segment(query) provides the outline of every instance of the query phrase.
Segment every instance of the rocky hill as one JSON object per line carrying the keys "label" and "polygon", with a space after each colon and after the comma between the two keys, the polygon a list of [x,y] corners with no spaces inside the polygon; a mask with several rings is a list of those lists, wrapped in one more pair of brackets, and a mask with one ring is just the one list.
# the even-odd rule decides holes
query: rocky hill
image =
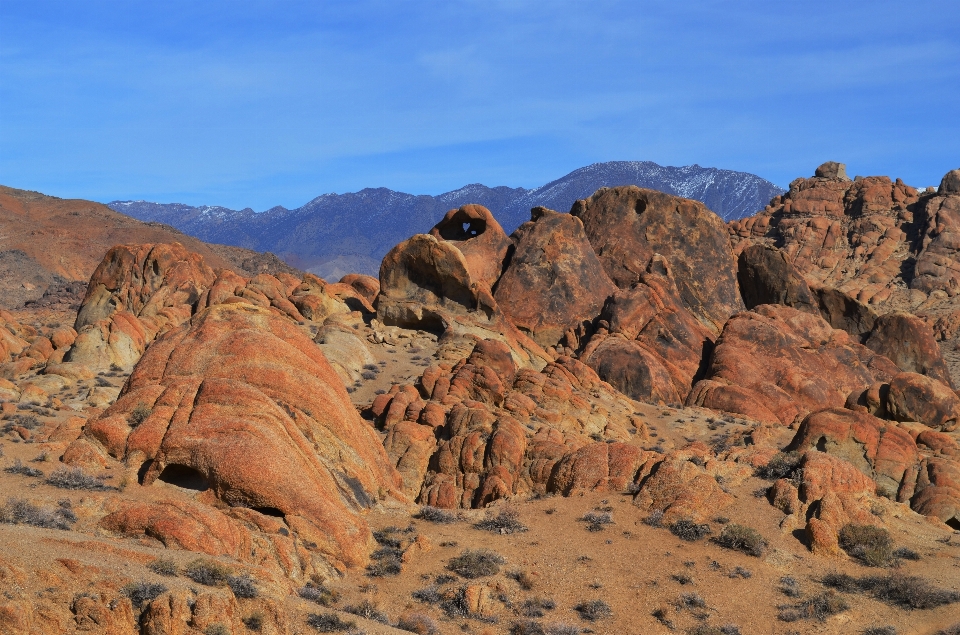
{"label": "rocky hill", "polygon": [[240,274],[179,243],[124,244],[109,248],[92,274],[71,326],[0,311],[0,580],[0,633],[103,633],[125,635],[264,633],[476,633],[485,635],[685,632],[696,635],[789,633],[954,635],[960,631],[960,371],[952,357],[960,345],[960,239],[960,169],[947,174],[938,188],[921,191],[886,177],[847,178],[842,164],[826,163],[749,218],[725,223],[701,202],[635,186],[601,188],[562,213],[540,206],[510,235],[487,207],[472,203],[447,211],[429,231],[401,240],[383,258],[379,279],[353,273],[334,283],[310,274]]}
{"label": "rocky hill", "polygon": [[601,187],[635,185],[701,201],[726,221],[757,212],[783,190],[753,174],[696,166],[666,167],[650,162],[618,162],[596,163],[534,189],[495,187],[474,184],[436,196],[412,195],[383,188],[365,189],[357,193],[321,195],[293,211],[278,206],[260,214],[248,209],[237,211],[215,206],[193,207],[181,204],[162,204],[143,201],[113,201],[110,208],[145,221],[159,221],[206,241],[276,253],[293,265],[324,277],[336,278],[353,271],[377,276],[380,260],[392,246],[409,235],[426,231],[449,209],[473,202],[492,210],[508,233],[529,219],[530,209],[539,206],[566,212],[576,200],[587,197]]}
{"label": "rocky hill", "polygon": [[240,273],[254,274],[263,271],[294,271],[274,256],[223,245],[209,245],[172,227],[155,222],[141,222],[98,203],[75,199],[62,199],[33,192],[0,186],[0,307],[10,310],[21,307],[28,301],[48,306],[75,304],[82,296],[87,282],[106,251],[118,244],[163,243],[180,242],[189,249],[204,256],[211,266],[231,268]]}

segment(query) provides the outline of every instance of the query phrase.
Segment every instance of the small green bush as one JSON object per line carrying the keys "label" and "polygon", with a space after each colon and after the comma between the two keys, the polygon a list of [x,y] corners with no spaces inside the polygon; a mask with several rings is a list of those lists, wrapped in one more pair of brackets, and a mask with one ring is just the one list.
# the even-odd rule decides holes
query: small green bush
{"label": "small green bush", "polygon": [[195,582],[208,586],[220,586],[225,584],[232,575],[231,569],[213,560],[201,559],[197,559],[188,564],[184,570],[184,574]]}
{"label": "small green bush", "polygon": [[851,524],[843,525],[839,533],[839,544],[842,549],[868,566],[881,567],[887,566],[893,558],[893,544],[888,531],[883,528],[870,525]]}
{"label": "small green bush", "polygon": [[142,424],[150,415],[152,413],[152,409],[145,403],[141,401],[133,409],[128,416],[128,421],[129,425],[135,428]]}
{"label": "small green bush", "polygon": [[740,551],[758,557],[762,555],[767,545],[767,543],[759,533],[750,527],[732,523],[724,526],[722,532],[713,540],[719,545],[726,548]]}
{"label": "small green bush", "polygon": [[151,571],[160,575],[171,577],[178,575],[179,569],[175,561],[163,558],[158,558],[149,564],[148,567]]}

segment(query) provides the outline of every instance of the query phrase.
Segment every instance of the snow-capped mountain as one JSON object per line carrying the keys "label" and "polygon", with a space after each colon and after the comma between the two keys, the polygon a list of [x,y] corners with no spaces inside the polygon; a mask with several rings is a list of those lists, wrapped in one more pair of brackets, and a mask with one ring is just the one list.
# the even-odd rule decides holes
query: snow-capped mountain
{"label": "snow-capped mountain", "polygon": [[142,201],[117,201],[107,204],[114,210],[142,220],[162,222],[203,240],[275,253],[292,265],[334,279],[350,271],[377,275],[380,260],[392,246],[416,233],[427,232],[447,210],[469,203],[480,203],[491,210],[509,234],[529,218],[530,208],[541,206],[567,212],[575,201],[590,195],[599,188],[632,184],[698,200],[727,221],[758,212],[783,189],[753,174],[699,166],[667,167],[651,162],[619,161],[589,165],[535,189],[491,187],[476,183],[436,196],[407,194],[383,188],[368,188],[355,193],[321,195],[293,211],[279,206],[258,214],[249,208],[237,211],[218,206],[194,207],[177,203],[165,204]]}

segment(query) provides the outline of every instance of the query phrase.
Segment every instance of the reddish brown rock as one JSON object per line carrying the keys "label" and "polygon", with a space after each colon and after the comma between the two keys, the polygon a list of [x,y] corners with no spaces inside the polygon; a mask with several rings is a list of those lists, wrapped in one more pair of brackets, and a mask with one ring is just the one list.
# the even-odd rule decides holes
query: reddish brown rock
{"label": "reddish brown rock", "polygon": [[932,328],[927,322],[912,314],[901,312],[894,312],[879,317],[865,345],[872,350],[894,362],[902,371],[917,373],[931,377],[952,388],[954,387],[945,362],[937,345]]}
{"label": "reddish brown rock", "polygon": [[[599,437],[626,443],[643,425],[634,415],[633,403],[602,382],[588,366],[564,356],[539,371],[517,366],[508,348],[501,341],[478,342],[470,356],[452,367],[437,366],[425,370],[417,386],[398,387],[375,402],[373,410],[387,433],[386,445],[389,456],[404,476],[404,489],[421,503],[445,507],[480,507],[501,498],[563,489],[570,492],[595,487],[622,489],[634,476],[633,446],[598,444],[593,439]],[[567,460],[562,471],[558,463],[587,445],[597,445],[597,449]],[[588,474],[602,475],[592,480]]]}
{"label": "reddish brown rock", "polygon": [[874,493],[876,488],[874,481],[864,474],[848,461],[820,451],[809,450],[803,456],[799,466],[803,469],[799,495],[801,501],[808,503],[822,499],[827,493],[860,495]]}
{"label": "reddish brown rock", "polygon": [[652,452],[646,452],[636,446],[620,443],[592,443],[563,458],[554,469],[548,486],[549,490],[567,495],[575,491],[601,490],[626,492],[627,486],[635,482],[637,473],[642,465],[651,458],[661,456]]}
{"label": "reddish brown rock", "polygon": [[891,417],[899,421],[919,421],[932,428],[951,432],[960,426],[960,399],[954,391],[935,379],[914,373],[905,373],[896,374],[891,380],[887,400],[887,409]]}
{"label": "reddish brown rock", "polygon": [[502,273],[504,261],[511,243],[504,231],[488,209],[480,205],[470,204],[448,211],[442,220],[433,227],[430,234],[454,245],[463,255],[473,280],[486,285],[487,289],[492,289]]}
{"label": "reddish brown rock", "polygon": [[735,393],[713,383],[706,391],[695,386],[687,402],[710,408],[723,404],[726,408],[744,400],[749,393],[754,394],[756,404],[771,412],[785,425],[798,422],[809,412],[829,407],[842,407],[853,390],[861,391],[878,381],[887,381],[900,370],[892,362],[850,339],[846,332],[833,329],[820,317],[788,307],[775,305],[761,305],[752,311],[741,313],[731,318],[717,342],[704,379],[741,388]]}
{"label": "reddish brown rock", "polygon": [[379,280],[371,276],[360,274],[347,274],[340,279],[339,283],[350,286],[355,290],[372,305],[380,291],[380,287]]}
{"label": "reddish brown rock", "polygon": [[522,225],[513,235],[516,247],[493,295],[510,321],[544,347],[556,346],[566,331],[584,322],[590,322],[599,314],[604,302],[617,289],[607,276],[585,235],[581,221],[573,216],[538,207],[531,211],[531,221]]}
{"label": "reddish brown rock", "polygon": [[917,479],[917,493],[911,501],[911,508],[922,514],[935,517],[947,524],[955,530],[960,530],[960,463],[941,457],[930,457],[921,462]]}
{"label": "reddish brown rock", "polygon": [[919,197],[916,189],[885,177],[867,177],[852,181],[840,177],[838,169],[832,167],[819,172],[827,176],[795,179],[786,194],[774,198],[764,210],[751,217],[729,223],[730,234],[738,251],[752,244],[769,244],[781,247],[810,286],[834,289],[864,304],[879,304],[910,280],[902,280],[904,262],[916,254],[911,252],[918,233],[913,225]]}
{"label": "reddish brown rock", "polygon": [[748,247],[740,252],[738,259],[738,283],[744,303],[747,308],[753,308],[761,304],[782,304],[810,313],[819,313],[816,299],[802,276],[793,266],[790,258],[783,251],[768,245],[758,244]]}
{"label": "reddish brown rock", "polygon": [[611,334],[608,338],[603,327],[590,340],[581,355],[582,360],[596,370],[600,377],[631,398],[652,403],[680,404],[688,396],[695,377],[701,372],[702,361],[714,335],[684,308],[666,262],[659,256],[655,256],[650,266],[661,273],[645,273],[640,282],[629,289],[619,290],[608,300],[601,315]]}
{"label": "reddish brown rock", "polygon": [[854,412],[841,408],[832,408],[811,414],[803,421],[788,449],[803,452],[812,448],[846,460],[892,494],[913,489],[911,483],[904,483],[913,476],[911,471],[919,459],[916,443],[908,432],[865,413]]}
{"label": "reddish brown rock", "polygon": [[956,169],[945,176],[936,195],[924,200],[924,214],[926,224],[921,251],[917,258],[914,278],[910,283],[910,287],[926,292],[941,291],[952,297],[960,293],[960,236],[960,192],[956,186]]}
{"label": "reddish brown rock", "polygon": [[[291,529],[308,536],[333,563],[360,564],[365,561],[369,531],[357,512],[382,496],[399,495],[400,478],[390,465],[375,433],[359,419],[339,379],[312,341],[287,319],[248,304],[227,304],[208,308],[185,325],[156,341],[137,365],[117,403],[88,425],[87,435],[121,458],[140,451],[150,462],[144,466],[144,486],[159,480],[209,492],[227,505],[257,509],[283,516]],[[134,430],[128,423],[129,412],[143,401],[153,413]]]}
{"label": "reddish brown rock", "polygon": [[684,306],[711,331],[717,335],[728,318],[744,308],[737,286],[737,269],[723,222],[699,202],[633,186],[600,189],[588,199],[576,201],[570,213],[581,219],[587,236],[609,277],[619,288],[628,288],[639,281],[655,254],[662,255],[670,267]]}
{"label": "reddish brown rock", "polygon": [[684,458],[669,458],[655,464],[649,477],[645,479],[635,499],[635,503],[647,509],[662,511],[664,523],[671,523],[685,518],[699,522],[711,519],[723,508],[733,503],[734,498],[720,487],[715,478],[694,462]]}

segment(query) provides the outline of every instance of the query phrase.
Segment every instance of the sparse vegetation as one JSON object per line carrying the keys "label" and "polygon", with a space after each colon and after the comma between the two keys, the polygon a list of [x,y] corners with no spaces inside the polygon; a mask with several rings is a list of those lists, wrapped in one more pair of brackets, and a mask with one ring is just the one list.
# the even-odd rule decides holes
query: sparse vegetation
{"label": "sparse vegetation", "polygon": [[611,514],[607,512],[600,513],[596,512],[590,512],[581,518],[581,521],[586,522],[588,531],[595,532],[603,531],[606,525],[613,524],[613,520]]}
{"label": "sparse vegetation", "polygon": [[516,581],[523,590],[532,590],[534,586],[534,579],[526,571],[520,570],[515,571],[508,572],[508,577]]}
{"label": "sparse vegetation", "polygon": [[790,576],[783,576],[780,580],[780,592],[789,597],[794,598],[800,597],[801,593],[799,582],[794,578]]}
{"label": "sparse vegetation", "polygon": [[467,549],[448,563],[448,569],[467,579],[473,579],[497,574],[505,561],[503,557],[495,552],[485,549],[472,550]]}
{"label": "sparse vegetation", "polygon": [[430,617],[421,613],[408,613],[401,616],[396,626],[398,629],[407,631],[421,635],[439,635],[440,632],[437,623]]}
{"label": "sparse vegetation", "polygon": [[538,618],[545,616],[545,611],[549,611],[554,609],[556,605],[552,599],[538,598],[529,598],[522,603],[519,608],[519,612],[521,616],[531,618]]}
{"label": "sparse vegetation", "polygon": [[510,635],[546,635],[546,632],[543,626],[538,622],[531,620],[526,620],[522,621],[514,622],[511,626],[509,631]]}
{"label": "sparse vegetation", "polygon": [[920,577],[899,575],[854,577],[847,574],[832,573],[826,575],[821,581],[824,585],[837,590],[850,593],[864,592],[869,593],[876,599],[888,604],[908,609],[927,609],[953,603],[960,602],[960,593],[936,588]]}
{"label": "sparse vegetation", "polygon": [[371,558],[372,562],[367,566],[367,575],[374,577],[382,577],[399,575],[402,570],[402,552],[399,548],[393,547],[382,547],[371,554]]}
{"label": "sparse vegetation", "polygon": [[326,633],[335,632],[347,631],[355,627],[355,622],[342,620],[336,613],[328,613],[326,614],[310,614],[306,619],[306,623],[318,631]]}
{"label": "sparse vegetation", "polygon": [[102,479],[87,474],[79,467],[68,467],[64,466],[56,469],[47,479],[46,482],[51,485],[62,489],[102,491],[112,489],[102,481]]}
{"label": "sparse vegetation", "polygon": [[227,567],[214,560],[202,559],[198,559],[189,563],[184,570],[184,574],[195,582],[208,586],[220,586],[226,583],[231,576],[232,571]]}
{"label": "sparse vegetation", "polygon": [[247,629],[255,632],[259,632],[262,630],[265,618],[262,612],[258,611],[241,620]]}
{"label": "sparse vegetation", "polygon": [[960,622],[959,622],[945,629],[939,631],[934,635],[960,635]]}
{"label": "sparse vegetation", "polygon": [[441,602],[442,596],[437,586],[435,584],[412,592],[412,597],[417,600],[426,604],[437,604]]}
{"label": "sparse vegetation", "polygon": [[582,619],[593,622],[611,617],[613,613],[609,605],[603,600],[584,601],[574,607],[574,608],[580,615]]}
{"label": "sparse vegetation", "polygon": [[149,564],[148,568],[156,574],[170,577],[178,575],[179,569],[175,561],[163,558],[158,558]]}
{"label": "sparse vegetation", "polygon": [[131,600],[133,606],[139,610],[145,605],[162,594],[167,592],[168,588],[164,585],[159,583],[151,583],[143,581],[136,583],[130,583],[123,587],[122,593]]}
{"label": "sparse vegetation", "polygon": [[344,611],[362,618],[375,621],[384,624],[389,624],[390,620],[388,615],[379,609],[377,604],[367,599],[365,599],[358,604],[347,606]]}
{"label": "sparse vegetation", "polygon": [[230,635],[230,630],[228,626],[222,623],[218,622],[210,625],[206,627],[203,631],[204,635]]}
{"label": "sparse vegetation", "polygon": [[758,557],[762,555],[767,545],[767,543],[758,532],[749,527],[732,523],[724,526],[720,535],[713,539],[719,545],[726,548],[740,551]]}
{"label": "sparse vegetation", "polygon": [[842,549],[868,566],[881,567],[889,565],[893,557],[892,539],[886,529],[870,525],[847,524],[842,527],[839,533],[839,544]]}
{"label": "sparse vegetation", "polygon": [[41,477],[45,474],[40,470],[23,464],[19,458],[10,466],[4,468],[4,472],[12,474],[16,474],[31,477]]}
{"label": "sparse vegetation", "polygon": [[134,408],[130,413],[128,417],[128,421],[129,425],[135,428],[142,424],[151,414],[152,410],[146,403],[141,401]]}
{"label": "sparse vegetation", "polygon": [[421,508],[420,512],[415,516],[416,518],[430,522],[442,524],[448,524],[455,523],[457,519],[456,515],[452,513],[442,509],[428,505]]}
{"label": "sparse vegetation", "polygon": [[13,524],[21,524],[50,529],[69,530],[78,519],[70,506],[69,501],[62,501],[56,508],[48,507],[39,507],[23,499],[15,498],[9,498],[5,504],[0,507],[0,523]]}
{"label": "sparse vegetation", "polygon": [[509,534],[523,532],[527,531],[527,527],[519,521],[519,513],[516,509],[510,508],[503,508],[495,515],[488,515],[488,517],[473,526],[479,529],[496,532],[502,534]]}
{"label": "sparse vegetation", "polygon": [[897,635],[897,630],[892,626],[883,626],[881,627],[870,627],[862,631],[862,635]]}
{"label": "sparse vegetation", "polygon": [[[4,434],[11,432],[16,427],[21,427],[27,430],[32,431],[37,429],[42,425],[40,421],[35,415],[29,414],[16,414],[3,425],[2,430]],[[19,407],[27,406],[25,404],[20,404]]]}
{"label": "sparse vegetation", "polygon": [[704,624],[700,624],[687,630],[687,635],[741,635],[741,632],[738,626],[731,624],[720,626],[711,626]]}
{"label": "sparse vegetation", "polygon": [[775,480],[794,477],[794,473],[801,459],[801,455],[796,452],[780,452],[772,457],[768,463],[755,471],[755,475],[766,480]]}
{"label": "sparse vegetation", "polygon": [[642,521],[646,524],[652,527],[661,528],[662,524],[664,512],[661,510],[655,510]]}
{"label": "sparse vegetation", "polygon": [[919,553],[909,548],[905,547],[901,547],[894,550],[892,554],[894,558],[905,560],[915,561],[919,561],[921,558]]}
{"label": "sparse vegetation", "polygon": [[691,542],[697,541],[712,533],[709,524],[699,524],[687,519],[683,519],[677,521],[670,526],[670,530],[674,535],[683,540]]}
{"label": "sparse vegetation", "polygon": [[793,606],[788,605],[779,607],[778,619],[785,622],[791,622],[803,619],[815,619],[822,622],[828,617],[843,612],[849,608],[849,604],[834,591],[831,590],[801,601]]}
{"label": "sparse vegetation", "polygon": [[237,576],[228,576],[226,582],[236,598],[245,599],[250,599],[258,597],[259,593],[254,580],[249,574],[245,573],[243,575]]}
{"label": "sparse vegetation", "polygon": [[318,582],[308,582],[306,585],[298,590],[298,595],[302,598],[325,607],[330,607],[339,601],[340,597],[337,591],[329,589],[324,585]]}

